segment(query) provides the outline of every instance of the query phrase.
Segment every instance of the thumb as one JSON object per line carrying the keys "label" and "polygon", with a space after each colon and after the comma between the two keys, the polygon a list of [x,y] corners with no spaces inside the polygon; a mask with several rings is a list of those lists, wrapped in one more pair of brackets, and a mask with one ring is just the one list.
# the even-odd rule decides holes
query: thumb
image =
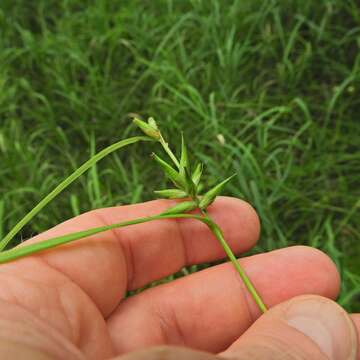
{"label": "thumb", "polygon": [[304,359],[333,360],[348,360],[357,359],[357,335],[355,327],[347,313],[333,301],[319,296],[308,295],[294,298],[278,305],[271,309],[256,321],[247,331],[224,352],[220,356],[234,360],[252,359],[256,360],[265,359],[300,360]]}

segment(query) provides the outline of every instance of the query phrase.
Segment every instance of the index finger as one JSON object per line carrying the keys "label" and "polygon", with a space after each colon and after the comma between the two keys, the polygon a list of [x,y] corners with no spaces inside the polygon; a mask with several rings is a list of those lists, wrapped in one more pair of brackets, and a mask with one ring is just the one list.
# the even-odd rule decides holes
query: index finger
{"label": "index finger", "polygon": [[[207,226],[198,221],[189,219],[166,219],[105,232],[40,253],[36,256],[69,278],[85,291],[105,316],[114,310],[126,290],[134,289],[173,273],[187,265],[210,261],[224,257],[223,250],[212,235]],[[248,249],[254,245],[259,235],[259,223],[256,213],[246,202],[234,198],[220,197],[209,208],[209,214],[221,227],[228,242],[234,252],[239,253]],[[33,242],[89,228],[156,214],[173,205],[173,201],[157,200],[140,204],[95,210],[65,222],[28,241]],[[16,261],[17,269],[27,259]],[[9,263],[4,266],[12,266],[16,263]]]}

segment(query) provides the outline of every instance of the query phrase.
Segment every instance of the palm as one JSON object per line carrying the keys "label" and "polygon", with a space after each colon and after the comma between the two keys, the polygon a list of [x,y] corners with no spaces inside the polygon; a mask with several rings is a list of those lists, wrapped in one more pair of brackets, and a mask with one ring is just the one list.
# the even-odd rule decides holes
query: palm
{"label": "palm", "polygon": [[[244,332],[259,314],[233,268],[228,264],[219,265],[176,281],[150,289],[124,300],[125,291],[138,288],[150,282],[175,272],[186,265],[209,261],[223,257],[222,249],[204,225],[194,220],[165,220],[125,228],[86,239],[31,257],[1,266],[1,319],[8,319],[7,341],[15,341],[25,346],[30,343],[37,349],[61,358],[91,358],[98,359],[105,358],[143,347],[162,344],[178,344],[214,352],[222,351]],[[314,293],[335,298],[338,291],[339,282],[336,270],[328,258],[317,251],[301,247],[296,247],[244,259],[244,266],[268,305],[274,304],[296,295],[306,293]],[[258,240],[259,224],[255,214],[246,203],[230,198],[220,198],[208,209],[214,219],[221,226],[230,245],[236,253],[249,249]],[[29,241],[38,241],[42,239],[87,228],[158,213],[169,206],[168,201],[156,201],[138,205],[94,211],[64,223]],[[14,339],[15,334],[21,334],[20,338]]]}

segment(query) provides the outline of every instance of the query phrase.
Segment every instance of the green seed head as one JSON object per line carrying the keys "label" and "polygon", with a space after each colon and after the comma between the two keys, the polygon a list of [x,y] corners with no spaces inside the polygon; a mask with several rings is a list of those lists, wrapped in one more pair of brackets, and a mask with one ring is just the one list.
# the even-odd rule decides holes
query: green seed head
{"label": "green seed head", "polygon": [[187,197],[187,193],[181,190],[177,189],[163,189],[165,190],[160,190],[154,191],[155,193],[161,197],[171,199],[178,199]]}
{"label": "green seed head", "polygon": [[192,176],[192,180],[196,186],[198,186],[200,182],[201,177],[203,170],[203,164],[201,163],[199,163],[196,167],[194,171],[193,172]]}
{"label": "green seed head", "polygon": [[189,172],[188,168],[184,168],[184,175],[186,183],[186,190],[190,197],[195,198],[197,194],[197,188],[193,181],[191,177],[190,170]]}
{"label": "green seed head", "polygon": [[202,209],[206,209],[215,199],[221,192],[226,184],[237,174],[235,174],[233,175],[217,185],[204,194],[200,201],[199,206]]}
{"label": "green seed head", "polygon": [[160,132],[157,127],[155,122],[152,118],[152,121],[148,123],[145,122],[137,118],[134,118],[133,120],[134,124],[140,128],[146,135],[155,140],[159,140],[160,138]]}
{"label": "green seed head", "polygon": [[171,207],[160,214],[161,215],[172,215],[184,213],[192,210],[196,209],[197,205],[194,201],[186,201],[179,203],[172,207]]}

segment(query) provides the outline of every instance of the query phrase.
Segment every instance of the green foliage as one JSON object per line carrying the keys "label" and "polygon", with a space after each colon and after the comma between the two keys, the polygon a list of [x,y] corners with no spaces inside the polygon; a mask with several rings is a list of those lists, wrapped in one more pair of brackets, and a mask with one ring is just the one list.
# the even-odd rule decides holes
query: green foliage
{"label": "green foliage", "polygon": [[[360,225],[358,220],[360,188],[360,136],[358,120],[360,76],[359,36],[360,26],[360,11],[356,0],[302,1],[217,0],[201,1],[108,1],[2,0],[0,4],[0,209],[0,228],[3,235],[60,181],[92,155],[94,143],[100,149],[129,136],[133,128],[130,119],[139,116],[160,119],[172,144],[182,129],[188,142],[188,155],[207,165],[201,180],[207,189],[217,183],[220,176],[236,171],[238,175],[226,188],[226,193],[249,201],[259,213],[262,224],[262,234],[256,252],[296,244],[311,245],[326,251],[338,265],[344,282],[340,302],[349,309],[360,310]],[[148,159],[148,148],[138,145],[124,154],[114,154],[72,186],[69,192],[58,198],[30,224],[23,229],[22,237],[26,238],[78,213],[96,207],[136,202],[153,198],[152,190],[166,186]]]}

